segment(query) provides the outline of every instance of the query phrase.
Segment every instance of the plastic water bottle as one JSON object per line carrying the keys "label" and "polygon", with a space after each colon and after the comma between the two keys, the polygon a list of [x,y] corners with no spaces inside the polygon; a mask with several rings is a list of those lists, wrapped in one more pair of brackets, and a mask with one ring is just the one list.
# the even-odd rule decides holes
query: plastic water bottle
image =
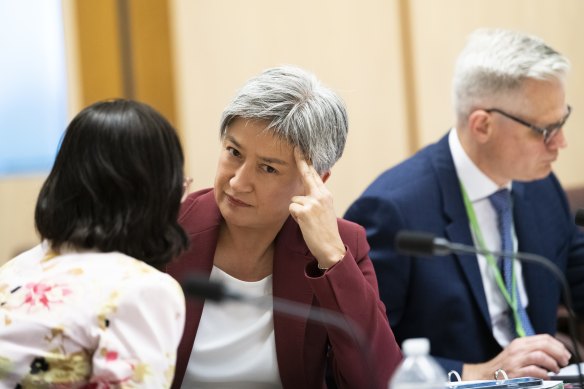
{"label": "plastic water bottle", "polygon": [[446,373],[433,357],[429,355],[430,345],[428,338],[412,338],[404,341],[402,345],[402,351],[405,357],[391,379],[388,388],[392,389],[446,389],[447,381]]}

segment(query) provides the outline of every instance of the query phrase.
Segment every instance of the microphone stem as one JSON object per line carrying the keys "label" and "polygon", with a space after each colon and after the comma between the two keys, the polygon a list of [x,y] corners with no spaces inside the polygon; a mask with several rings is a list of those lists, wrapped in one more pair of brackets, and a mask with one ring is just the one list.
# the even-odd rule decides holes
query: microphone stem
{"label": "microphone stem", "polygon": [[361,353],[365,378],[367,382],[366,388],[375,388],[373,367],[377,361],[373,360],[367,339],[361,327],[356,325],[354,321],[338,312],[315,306],[306,305],[293,301],[271,296],[252,297],[229,290],[226,286],[221,283],[209,280],[209,276],[195,273],[183,280],[182,287],[186,294],[203,300],[208,300],[215,303],[219,303],[227,301],[233,301],[263,309],[271,309],[274,314],[284,314],[293,318],[331,327],[336,329],[349,338]]}
{"label": "microphone stem", "polygon": [[576,363],[580,387],[584,389],[584,377],[582,376],[581,363],[582,361],[577,341],[578,337],[576,325],[576,316],[574,312],[571,295],[568,283],[564,275],[555,264],[543,257],[534,254],[526,253],[515,254],[516,258],[530,262],[537,263],[551,271],[560,282],[562,286],[564,296],[564,300],[569,316],[568,324],[571,341],[574,349]]}
{"label": "microphone stem", "polygon": [[[350,322],[350,319],[343,316],[334,311],[313,307],[272,296],[273,308],[275,312],[285,314],[294,318],[306,317],[311,321],[328,325],[336,328],[348,334],[358,343],[364,344],[365,336],[355,324]],[[249,297],[238,294],[237,297],[238,300],[260,308],[265,308],[269,306],[270,300],[263,297]]]}
{"label": "microphone stem", "polygon": [[[337,312],[322,308],[309,306],[292,301],[272,296],[273,308],[274,313],[284,314],[293,318],[307,318],[308,321],[322,324],[334,327],[350,337],[352,341],[356,344],[364,358],[364,365],[367,378],[370,381],[368,387],[374,388],[373,379],[374,375],[371,371],[373,364],[372,356],[369,349],[364,332],[348,317],[342,315]],[[240,301],[256,307],[265,308],[269,306],[270,300],[263,297],[250,297],[238,294],[236,299]]]}

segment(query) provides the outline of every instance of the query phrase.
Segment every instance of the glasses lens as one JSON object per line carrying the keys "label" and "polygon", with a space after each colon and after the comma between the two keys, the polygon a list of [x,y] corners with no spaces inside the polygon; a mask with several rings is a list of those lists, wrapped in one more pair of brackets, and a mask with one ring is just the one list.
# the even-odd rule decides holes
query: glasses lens
{"label": "glasses lens", "polygon": [[544,143],[549,143],[549,142],[557,133],[559,129],[556,129],[550,130],[549,129],[545,131],[544,136]]}

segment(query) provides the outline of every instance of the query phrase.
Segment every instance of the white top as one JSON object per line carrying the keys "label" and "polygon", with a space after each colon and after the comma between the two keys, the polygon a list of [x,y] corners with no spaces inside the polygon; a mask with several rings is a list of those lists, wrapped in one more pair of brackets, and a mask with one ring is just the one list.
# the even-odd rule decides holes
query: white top
{"label": "white top", "polygon": [[240,281],[214,266],[209,279],[221,282],[230,290],[250,297],[267,298],[267,302],[262,308],[239,302],[224,302],[219,305],[210,301],[205,302],[200,322],[182,387],[187,388],[282,388],[276,356],[273,320],[272,287],[272,275],[255,282]]}
{"label": "white top", "polygon": [[171,277],[142,262],[120,253],[81,252],[69,251],[55,256],[44,243],[11,260],[0,268],[0,388],[31,387],[50,387],[77,388],[95,385],[101,388],[169,388],[172,382],[177,348],[183,332],[185,309],[184,296],[179,284]]}
{"label": "white top", "polygon": [[[458,177],[463,184],[474,209],[487,250],[500,251],[501,243],[497,220],[497,215],[488,198],[492,194],[500,188],[476,166],[464,150],[457,135],[457,131],[454,127],[449,134],[449,144]],[[477,255],[478,260],[495,339],[503,348],[515,338],[513,328],[514,328],[508,306],[497,284],[491,268],[483,255]],[[527,307],[528,301],[523,280],[521,262],[514,260],[517,285],[522,304]],[[517,249],[517,238],[513,226],[512,233],[514,251]],[[474,246],[478,244],[477,238],[473,235]],[[511,190],[511,182],[506,187]]]}

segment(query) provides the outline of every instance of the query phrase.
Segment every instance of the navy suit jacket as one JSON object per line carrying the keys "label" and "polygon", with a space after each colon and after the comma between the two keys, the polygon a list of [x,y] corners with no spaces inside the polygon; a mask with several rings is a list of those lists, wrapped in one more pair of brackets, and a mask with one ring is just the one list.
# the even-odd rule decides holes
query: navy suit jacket
{"label": "navy suit jacket", "polygon": [[[448,143],[448,135],[437,143],[429,146],[395,167],[381,174],[349,208],[344,218],[365,226],[371,248],[370,255],[377,274],[381,297],[387,308],[388,316],[398,342],[414,337],[428,337],[431,343],[431,352],[447,371],[454,370],[461,372],[463,363],[480,363],[495,357],[502,349],[494,338],[477,258],[473,255],[452,255],[444,257],[410,257],[398,254],[394,248],[394,238],[397,232],[404,229],[429,232],[457,243],[474,245],[458,179]],[[547,178],[527,183],[513,182],[514,223],[518,241],[518,251],[542,255],[555,263],[569,279],[576,312],[584,312],[584,236],[576,227],[571,216],[565,194],[555,176],[551,173]],[[561,299],[561,284],[544,268],[534,263],[523,263],[523,275],[529,300],[528,313],[536,332],[554,334],[556,329],[557,306]]]}
{"label": "navy suit jacket", "polygon": [[[348,318],[366,334],[366,343],[363,350],[344,332],[333,326],[324,326],[306,317],[299,318],[281,314],[276,310],[273,319],[277,360],[281,381],[284,388],[325,388],[325,369],[328,355],[335,381],[339,388],[385,388],[389,378],[401,360],[401,354],[390,328],[383,305],[379,298],[377,282],[374,270],[368,255],[369,248],[363,228],[344,220],[338,219],[339,233],[348,250],[344,259],[324,274],[317,269],[316,260],[307,247],[298,224],[289,216],[275,240],[273,272],[273,296],[300,304],[308,308],[304,315],[308,315],[311,306],[324,308]],[[211,274],[222,217],[211,189],[206,189],[191,194],[182,205],[179,220],[190,239],[190,247],[179,259],[167,266],[167,272],[180,281],[191,273]],[[177,388],[181,386],[196,335],[203,308],[203,301],[188,299],[187,304],[184,333],[178,351],[175,377],[172,388]]]}

